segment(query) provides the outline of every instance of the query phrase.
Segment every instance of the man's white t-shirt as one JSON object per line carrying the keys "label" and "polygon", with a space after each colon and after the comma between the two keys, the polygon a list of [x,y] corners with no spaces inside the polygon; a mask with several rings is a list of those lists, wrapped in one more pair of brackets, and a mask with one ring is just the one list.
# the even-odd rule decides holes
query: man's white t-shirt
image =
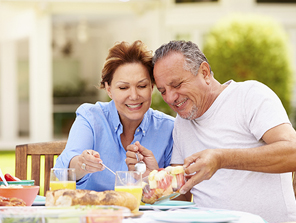
{"label": "man's white t-shirt", "polygon": [[[176,119],[173,134],[174,143],[171,164],[183,164],[185,158],[195,153],[206,149],[225,148],[229,149],[234,148],[244,148],[246,149],[261,146],[265,144],[261,138],[266,131],[274,127],[283,123],[290,123],[289,119],[283,106],[280,100],[274,92],[266,86],[256,81],[249,81],[241,82],[227,81],[227,86],[217,98],[209,109],[200,117],[191,121],[183,119],[178,115]],[[292,183],[292,173],[276,174],[272,174],[257,172],[226,169],[219,169],[210,180],[206,180],[194,186],[191,191],[193,195],[194,201],[199,207],[204,207],[235,210],[249,212],[260,216],[270,223],[275,223],[287,221],[296,220],[296,206]]]}

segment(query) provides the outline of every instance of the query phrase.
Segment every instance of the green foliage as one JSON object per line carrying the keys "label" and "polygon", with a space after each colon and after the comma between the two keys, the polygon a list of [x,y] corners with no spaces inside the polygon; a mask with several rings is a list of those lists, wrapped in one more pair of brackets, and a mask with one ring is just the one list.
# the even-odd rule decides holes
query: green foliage
{"label": "green foliage", "polygon": [[176,116],[176,112],[173,111],[169,106],[163,99],[160,93],[156,90],[154,90],[152,95],[152,99],[151,108],[155,109],[153,110],[158,110],[163,112],[174,117]]}
{"label": "green foliage", "polygon": [[11,151],[0,151],[0,168],[3,174],[9,173],[14,176],[15,176],[15,151],[13,150],[9,150]]}
{"label": "green foliage", "polygon": [[212,28],[205,39],[204,47],[203,51],[208,59],[215,77],[221,84],[231,79],[236,81],[253,80],[257,80],[269,86],[279,97],[288,113],[290,113],[291,107],[290,103],[292,95],[292,68],[287,37],[286,33],[280,25],[270,18],[262,16],[248,15],[243,16],[239,15],[232,15],[222,20]]}

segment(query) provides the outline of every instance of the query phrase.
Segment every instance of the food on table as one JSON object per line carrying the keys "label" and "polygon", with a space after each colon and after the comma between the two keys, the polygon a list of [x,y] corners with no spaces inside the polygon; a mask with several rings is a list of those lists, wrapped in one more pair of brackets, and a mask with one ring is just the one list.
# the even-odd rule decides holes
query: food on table
{"label": "food on table", "polygon": [[[31,206],[33,203],[37,195],[40,188],[39,186],[35,186],[15,185],[10,185],[7,187],[0,187],[0,196],[2,196],[8,198],[17,198],[21,199],[25,202],[27,206]],[[15,187],[16,186],[18,187]]]}
{"label": "food on table", "polygon": [[0,197],[0,206],[26,206],[26,203],[21,199],[13,197],[14,198],[8,198],[1,196]]}
{"label": "food on table", "polygon": [[[4,176],[5,180],[8,181],[21,181],[19,178],[15,177],[8,173],[7,172]],[[2,181],[1,177],[0,180],[1,181]]]}
{"label": "food on table", "polygon": [[46,201],[45,206],[62,206],[85,205],[113,205],[126,207],[130,209],[130,210],[134,210],[137,206],[137,200],[132,194],[125,192],[121,191],[112,191],[112,190],[100,192],[88,190],[84,190],[76,189],[78,190],[64,189],[60,189],[62,190],[47,191],[46,196]]}
{"label": "food on table", "polygon": [[179,192],[180,189],[185,183],[184,169],[183,166],[169,166],[165,169],[172,177],[173,175],[172,182],[172,187],[174,192]]}
{"label": "food on table", "polygon": [[159,170],[154,170],[149,174],[148,179],[146,184],[144,183],[143,187],[143,191],[142,200],[144,203],[153,204],[161,197],[169,195],[173,193],[178,193],[180,188],[185,184],[184,168],[181,166],[171,166],[164,168],[157,169]]}
{"label": "food on table", "polygon": [[112,208],[109,209],[95,209],[88,211],[87,217],[86,218],[86,222],[89,223],[121,223],[123,219],[123,214],[124,216],[123,210],[119,209],[115,210],[117,209]]}
{"label": "food on table", "polygon": [[23,188],[23,186],[21,185],[7,185],[9,186],[4,185],[0,185],[0,188]]}
{"label": "food on table", "polygon": [[116,206],[84,206],[76,205],[78,206],[64,207],[18,207],[8,208],[10,207],[0,209],[0,223],[14,223],[18,222],[25,223],[90,223],[121,223],[124,216],[130,216],[130,211],[128,208]]}

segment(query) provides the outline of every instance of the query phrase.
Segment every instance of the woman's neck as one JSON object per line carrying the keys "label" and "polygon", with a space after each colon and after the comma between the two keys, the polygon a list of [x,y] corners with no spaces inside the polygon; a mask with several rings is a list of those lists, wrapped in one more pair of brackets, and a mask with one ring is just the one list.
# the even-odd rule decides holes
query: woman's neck
{"label": "woman's neck", "polygon": [[126,150],[126,147],[131,144],[134,138],[134,134],[136,130],[140,124],[142,122],[130,121],[123,121],[122,119],[123,131],[121,135],[121,142],[125,150]]}

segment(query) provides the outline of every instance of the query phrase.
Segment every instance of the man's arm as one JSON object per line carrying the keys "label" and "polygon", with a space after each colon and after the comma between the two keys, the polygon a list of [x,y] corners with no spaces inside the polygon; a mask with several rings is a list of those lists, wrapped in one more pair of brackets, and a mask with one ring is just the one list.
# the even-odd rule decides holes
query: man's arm
{"label": "man's arm", "polygon": [[184,164],[186,174],[194,174],[181,189],[181,193],[185,193],[195,185],[201,182],[201,181],[210,179],[217,170],[221,168],[228,169],[244,170],[271,173],[275,173],[292,172],[296,170],[296,132],[290,124],[281,124],[267,131],[262,138],[266,143],[266,145],[254,148],[242,149],[209,149],[196,153],[185,159]]}
{"label": "man's arm", "polygon": [[221,152],[221,168],[234,169],[254,171],[261,172],[271,173],[275,173],[292,172],[296,170],[296,134],[294,128],[289,124],[282,124],[269,130],[264,134],[262,138],[266,143],[266,145],[260,147],[247,149],[237,149],[232,152],[231,149]]}

